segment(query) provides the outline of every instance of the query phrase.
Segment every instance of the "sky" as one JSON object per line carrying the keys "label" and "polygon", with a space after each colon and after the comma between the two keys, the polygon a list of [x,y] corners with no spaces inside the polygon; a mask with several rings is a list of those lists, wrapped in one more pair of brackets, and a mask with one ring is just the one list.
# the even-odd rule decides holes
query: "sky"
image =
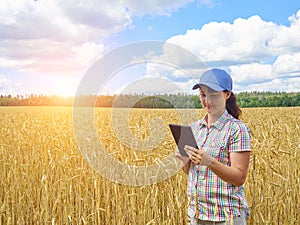
{"label": "sky", "polygon": [[217,0],[140,0],[76,0],[72,1],[58,0],[1,0],[0,5],[0,94],[14,96],[35,94],[73,96],[81,90],[92,90],[98,94],[143,93],[167,93],[178,91],[194,93],[191,89],[206,69],[216,67],[224,69],[231,74],[233,81],[233,92],[254,91],[275,91],[296,92],[300,91],[300,1],[290,0],[266,1],[250,0],[243,1]]}

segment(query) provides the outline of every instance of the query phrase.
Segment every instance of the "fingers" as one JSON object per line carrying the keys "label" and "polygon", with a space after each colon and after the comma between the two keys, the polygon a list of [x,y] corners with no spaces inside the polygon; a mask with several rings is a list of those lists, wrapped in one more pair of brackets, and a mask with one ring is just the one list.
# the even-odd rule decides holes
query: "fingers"
{"label": "fingers", "polygon": [[191,161],[196,164],[198,165],[205,166],[210,166],[214,159],[213,157],[209,155],[210,154],[206,152],[202,149],[198,149],[191,146],[186,145],[184,148],[187,152],[190,157]]}
{"label": "fingers", "polygon": [[175,157],[179,159],[185,164],[189,162],[190,160],[190,158],[188,157],[182,156],[179,151],[178,148],[176,148],[174,153]]}
{"label": "fingers", "polygon": [[200,164],[202,157],[201,157],[203,154],[203,150],[197,149],[191,146],[186,145],[184,148],[187,152],[189,155],[191,160],[196,164]]}
{"label": "fingers", "polygon": [[180,153],[177,147],[174,152],[175,156],[180,156]]}
{"label": "fingers", "polygon": [[184,148],[184,150],[190,154],[191,155],[200,155],[201,156],[203,151],[199,149],[195,148],[191,146],[186,145]]}
{"label": "fingers", "polygon": [[185,145],[184,148],[186,151],[196,151],[197,149],[191,146],[187,145]]}

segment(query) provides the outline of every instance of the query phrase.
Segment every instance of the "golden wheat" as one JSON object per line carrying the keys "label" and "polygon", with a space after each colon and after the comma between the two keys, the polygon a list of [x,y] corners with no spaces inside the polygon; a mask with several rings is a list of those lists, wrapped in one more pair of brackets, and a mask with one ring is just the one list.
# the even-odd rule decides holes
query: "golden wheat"
{"label": "golden wheat", "polygon": [[[0,224],[139,224],[187,224],[186,175],[181,171],[163,182],[141,187],[135,187],[114,183],[98,174],[91,168],[80,152],[78,148],[72,124],[72,108],[56,107],[5,107],[0,109]],[[246,184],[246,192],[251,210],[251,216],[247,224],[295,224],[299,223],[300,207],[299,193],[300,187],[300,158],[299,153],[300,147],[299,108],[258,108],[256,109],[244,109],[242,119],[251,129],[253,140],[253,150],[248,177]],[[138,140],[146,140],[151,134],[151,121],[156,118],[160,118],[160,123],[187,123],[200,117],[205,113],[201,110],[177,110],[139,109],[131,110],[126,121],[115,121],[115,125],[120,124],[127,124],[130,134],[123,132],[124,138],[117,137],[115,129],[112,125],[114,117],[122,119],[122,116],[118,117],[117,112],[110,109],[95,109],[95,124],[102,144],[109,153],[124,164],[140,166],[152,164],[165,155],[173,154],[174,142],[168,132],[164,140],[151,151],[132,151],[130,147],[123,143],[124,139],[134,137]]]}

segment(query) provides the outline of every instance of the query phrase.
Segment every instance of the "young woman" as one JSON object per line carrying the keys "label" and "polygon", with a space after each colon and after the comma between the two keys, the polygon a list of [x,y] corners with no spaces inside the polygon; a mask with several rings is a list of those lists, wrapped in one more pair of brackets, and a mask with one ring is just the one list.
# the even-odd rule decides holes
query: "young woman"
{"label": "young woman", "polygon": [[223,70],[219,69],[212,69],[205,72],[200,78],[200,82],[192,88],[200,90],[200,99],[203,107],[206,111],[206,115],[201,120],[193,122],[191,125],[198,144],[198,149],[188,146],[184,146],[190,157],[183,168],[184,172],[188,174],[188,188],[187,188],[189,204],[188,211],[188,215],[191,225],[198,224],[230,224],[239,225],[246,224],[246,219],[249,215],[249,210],[245,196],[243,185],[246,179],[250,156],[251,148],[251,140],[249,130],[245,124],[238,119],[241,111],[237,105],[235,96],[232,92],[232,80],[229,74]]}

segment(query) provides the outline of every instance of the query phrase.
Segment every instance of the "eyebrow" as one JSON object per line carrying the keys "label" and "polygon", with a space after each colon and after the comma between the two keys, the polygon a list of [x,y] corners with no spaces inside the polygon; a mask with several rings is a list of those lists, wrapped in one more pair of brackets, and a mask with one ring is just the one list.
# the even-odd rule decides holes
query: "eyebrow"
{"label": "eyebrow", "polygon": [[212,89],[210,89],[206,92],[205,92],[201,89],[200,88],[200,93],[209,94],[213,93],[217,93],[219,92]]}

